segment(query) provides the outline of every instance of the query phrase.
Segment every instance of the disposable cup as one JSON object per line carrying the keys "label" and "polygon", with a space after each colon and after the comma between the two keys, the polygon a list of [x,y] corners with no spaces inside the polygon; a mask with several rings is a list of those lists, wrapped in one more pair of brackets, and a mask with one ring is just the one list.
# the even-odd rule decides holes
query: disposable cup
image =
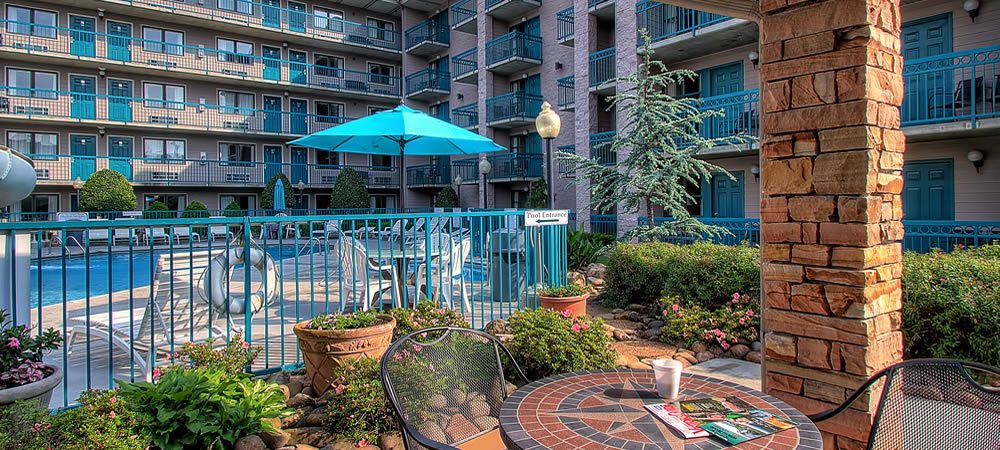
{"label": "disposable cup", "polygon": [[657,392],[660,397],[671,401],[677,399],[679,392],[681,375],[683,367],[679,361],[667,359],[661,359],[652,361]]}

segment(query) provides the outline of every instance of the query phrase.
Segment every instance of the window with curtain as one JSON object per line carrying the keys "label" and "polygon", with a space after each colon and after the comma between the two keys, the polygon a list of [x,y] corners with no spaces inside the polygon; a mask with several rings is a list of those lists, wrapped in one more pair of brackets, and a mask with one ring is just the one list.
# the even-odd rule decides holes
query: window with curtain
{"label": "window with curtain", "polygon": [[218,58],[220,61],[244,64],[253,64],[254,46],[252,43],[229,39],[217,38]]}
{"label": "window with curtain", "polygon": [[184,36],[182,32],[151,27],[143,27],[143,48],[145,51],[179,56],[184,54]]}
{"label": "window with curtain", "polygon": [[314,26],[317,28],[326,29],[338,32],[343,32],[344,28],[344,17],[343,12],[319,7],[314,7]]}
{"label": "window with curtain", "polygon": [[369,37],[375,39],[387,42],[394,42],[394,24],[393,22],[372,18],[367,18],[367,24],[369,28]]}
{"label": "window with curtain", "polygon": [[326,102],[316,101],[315,106],[316,118],[317,122],[326,123],[334,123],[339,124],[344,122],[344,111],[345,105],[342,103]]}
{"label": "window with curtain", "polygon": [[56,99],[58,95],[58,74],[50,72],[46,72],[20,69],[8,69],[7,73],[8,95],[16,97],[26,97],[52,99]]}
{"label": "window with curtain", "polygon": [[7,29],[8,33],[56,39],[57,13],[55,12],[17,6],[9,5],[6,10]]}
{"label": "window with curtain", "polygon": [[30,156],[35,159],[55,159],[55,155],[59,154],[58,145],[58,133],[47,133],[8,131],[6,141],[8,146],[17,151]]}
{"label": "window with curtain", "polygon": [[219,91],[219,104],[221,112],[228,114],[241,114],[251,116],[254,114],[255,104],[255,98],[254,94],[231,91]]}
{"label": "window with curtain", "polygon": [[144,158],[153,160],[172,161],[183,161],[186,157],[186,142],[182,140],[152,138],[148,138],[143,140],[143,154]]}
{"label": "window with curtain", "polygon": [[145,107],[183,110],[185,106],[185,87],[174,85],[155,83],[144,83],[143,87],[144,103]]}
{"label": "window with curtain", "polygon": [[220,160],[232,163],[252,163],[254,160],[253,156],[255,144],[235,143],[220,143],[219,146]]}
{"label": "window with curtain", "polygon": [[344,58],[320,54],[314,54],[314,62],[316,75],[341,78],[345,77],[342,69],[344,68]]}

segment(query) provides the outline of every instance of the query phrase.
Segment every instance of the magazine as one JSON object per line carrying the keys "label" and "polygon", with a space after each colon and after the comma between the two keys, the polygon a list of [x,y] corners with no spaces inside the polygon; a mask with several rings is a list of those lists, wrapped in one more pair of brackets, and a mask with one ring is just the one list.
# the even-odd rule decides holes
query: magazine
{"label": "magazine", "polygon": [[698,421],[716,421],[738,416],[745,415],[752,407],[742,400],[734,396],[722,398],[718,397],[695,399],[681,401],[677,404],[681,412]]}
{"label": "magazine", "polygon": [[673,429],[679,432],[686,439],[690,438],[711,436],[710,434],[700,428],[699,422],[684,414],[672,404],[666,403],[647,405],[645,407],[657,417]]}
{"label": "magazine", "polygon": [[718,421],[708,422],[701,425],[702,430],[710,433],[734,445],[794,427],[796,424],[785,418],[775,416],[767,412],[759,410],[751,410],[741,416]]}
{"label": "magazine", "polygon": [[736,444],[797,426],[794,422],[757,409],[737,397],[731,396],[684,400],[679,402],[646,405],[647,409],[666,424],[678,432],[686,439],[714,435],[732,444]]}

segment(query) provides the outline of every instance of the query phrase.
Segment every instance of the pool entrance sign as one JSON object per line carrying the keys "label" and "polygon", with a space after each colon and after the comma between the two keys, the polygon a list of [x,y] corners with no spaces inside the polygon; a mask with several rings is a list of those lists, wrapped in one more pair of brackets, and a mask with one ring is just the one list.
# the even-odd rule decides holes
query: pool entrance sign
{"label": "pool entrance sign", "polygon": [[559,225],[568,225],[569,211],[567,210],[529,210],[525,212],[525,226],[530,227],[537,227]]}

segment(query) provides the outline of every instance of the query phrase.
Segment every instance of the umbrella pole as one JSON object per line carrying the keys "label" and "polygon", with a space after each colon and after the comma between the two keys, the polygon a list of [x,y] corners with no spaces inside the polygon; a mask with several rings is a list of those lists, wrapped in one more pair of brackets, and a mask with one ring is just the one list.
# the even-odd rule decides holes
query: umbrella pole
{"label": "umbrella pole", "polygon": [[405,205],[406,173],[406,165],[404,157],[405,141],[401,139],[399,143],[400,147],[400,176],[399,199],[399,207],[400,213],[405,213]]}

